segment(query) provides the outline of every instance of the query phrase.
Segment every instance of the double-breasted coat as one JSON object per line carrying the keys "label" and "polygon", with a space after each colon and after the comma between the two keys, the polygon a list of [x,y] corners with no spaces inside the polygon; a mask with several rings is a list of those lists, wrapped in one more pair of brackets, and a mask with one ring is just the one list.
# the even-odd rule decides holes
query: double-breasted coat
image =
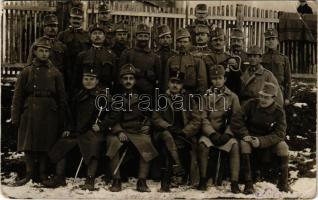
{"label": "double-breasted coat", "polygon": [[49,150],[55,142],[63,127],[66,105],[66,98],[62,74],[54,67],[50,61],[43,62],[36,58],[34,58],[32,63],[24,68],[18,77],[15,87],[11,111],[12,123],[19,127],[18,132],[18,138],[17,147],[18,151],[41,151],[45,152]]}

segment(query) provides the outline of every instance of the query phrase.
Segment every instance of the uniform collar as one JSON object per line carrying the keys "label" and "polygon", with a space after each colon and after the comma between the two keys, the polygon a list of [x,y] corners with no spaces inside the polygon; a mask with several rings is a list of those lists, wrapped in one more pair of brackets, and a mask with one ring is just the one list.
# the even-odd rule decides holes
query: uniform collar
{"label": "uniform collar", "polygon": [[71,26],[69,26],[69,30],[72,32],[76,33],[77,32],[82,32],[83,31],[82,27],[78,28],[75,28]]}
{"label": "uniform collar", "polygon": [[207,45],[200,46],[196,46],[196,50],[201,51],[209,50],[208,49],[208,45],[206,44]]}
{"label": "uniform collar", "polygon": [[92,44],[92,48],[96,49],[97,50],[102,50],[103,48],[103,46],[99,46]]}
{"label": "uniform collar", "polygon": [[227,95],[231,94],[231,91],[225,86],[219,90],[220,89],[216,89],[211,86],[206,92],[207,95],[216,94],[218,95],[223,94]]}
{"label": "uniform collar", "polygon": [[49,60],[45,61],[42,61],[37,58],[34,58],[32,62],[33,66],[38,67],[49,67],[49,62],[50,64]]}
{"label": "uniform collar", "polygon": [[225,53],[223,49],[222,50],[218,50],[214,49],[212,51],[215,53],[220,54]]}

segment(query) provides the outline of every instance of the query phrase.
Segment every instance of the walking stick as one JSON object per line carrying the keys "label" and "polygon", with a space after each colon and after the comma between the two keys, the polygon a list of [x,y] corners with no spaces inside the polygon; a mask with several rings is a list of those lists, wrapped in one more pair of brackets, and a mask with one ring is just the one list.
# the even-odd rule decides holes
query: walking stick
{"label": "walking stick", "polygon": [[218,181],[219,175],[220,166],[221,158],[221,152],[219,149],[218,154],[217,162],[216,169],[215,179],[214,182],[216,186]]}
{"label": "walking stick", "polygon": [[[79,164],[74,178],[76,179],[78,175],[80,169],[82,165],[83,159],[83,157],[82,157]],[[100,106],[99,108],[99,112],[95,121],[95,124],[97,124],[99,120],[99,118],[103,110],[103,106]]]}
{"label": "walking stick", "polygon": [[119,161],[113,173],[113,176],[115,176],[115,174],[116,174],[118,170],[126,155],[128,148],[127,146]]}

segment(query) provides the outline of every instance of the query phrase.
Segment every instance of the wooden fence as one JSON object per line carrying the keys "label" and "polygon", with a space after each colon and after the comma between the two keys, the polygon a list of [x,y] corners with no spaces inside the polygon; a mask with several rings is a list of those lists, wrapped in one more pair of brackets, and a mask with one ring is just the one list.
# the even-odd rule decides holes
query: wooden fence
{"label": "wooden fence", "polygon": [[[1,12],[1,60],[2,63],[22,63],[26,61],[29,47],[34,40],[43,34],[42,29],[42,22],[43,16],[49,13],[54,13],[56,10],[56,1],[41,1],[37,3],[33,1],[23,1],[19,2],[16,1],[12,2],[4,2]],[[226,5],[222,6],[209,6],[208,11],[209,15],[208,19],[211,24],[224,28],[228,37],[228,45],[229,43],[230,30],[234,27],[238,18],[243,19],[243,26],[244,34],[246,38],[244,46],[246,48],[252,45],[260,45],[264,50],[264,38],[263,33],[268,28],[277,28],[279,23],[278,14],[276,11],[262,9],[241,5]],[[141,8],[135,7],[133,3],[123,5],[118,1],[114,1],[111,7],[114,23],[125,20],[129,24],[131,31],[131,36],[134,36],[133,32],[136,25],[141,22],[146,23],[152,27],[156,27],[160,24],[166,24],[170,26],[172,30],[174,37],[177,29],[192,23],[195,19],[194,12],[194,8],[189,8],[187,19],[185,9],[171,8],[158,8],[145,6]],[[317,49],[316,44],[310,43],[300,48],[296,42],[285,42],[281,44],[281,51],[288,55],[290,59],[293,73],[307,73],[311,74],[316,73],[317,61],[316,55]],[[83,3],[84,17],[84,29],[87,29],[89,24],[97,21],[98,9],[98,5],[99,1],[87,1]],[[301,51],[304,47],[305,51]]]}

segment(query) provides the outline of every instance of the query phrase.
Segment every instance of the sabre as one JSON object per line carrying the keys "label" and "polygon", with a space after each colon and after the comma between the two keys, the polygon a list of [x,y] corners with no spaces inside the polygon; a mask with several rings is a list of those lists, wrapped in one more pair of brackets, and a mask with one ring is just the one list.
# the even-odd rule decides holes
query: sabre
{"label": "sabre", "polygon": [[217,163],[216,170],[215,179],[214,182],[216,186],[218,181],[219,175],[220,166],[221,158],[221,152],[219,149],[218,154]]}
{"label": "sabre", "polygon": [[119,161],[113,173],[113,176],[115,176],[115,174],[116,174],[118,170],[126,155],[128,148],[127,146]]}

